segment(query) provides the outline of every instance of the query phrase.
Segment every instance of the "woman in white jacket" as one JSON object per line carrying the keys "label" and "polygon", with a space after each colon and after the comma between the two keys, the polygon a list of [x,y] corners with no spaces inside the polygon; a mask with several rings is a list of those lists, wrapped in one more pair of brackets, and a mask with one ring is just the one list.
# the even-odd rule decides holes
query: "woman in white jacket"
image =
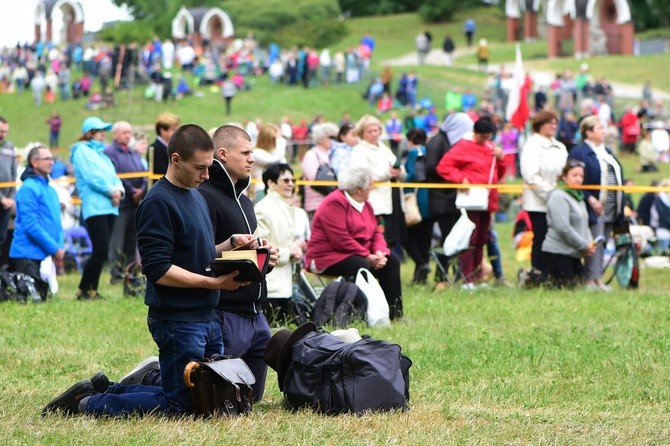
{"label": "woman in white jacket", "polygon": [[[403,181],[406,176],[405,168],[399,162],[395,154],[381,141],[382,125],[376,117],[369,115],[364,115],[358,121],[356,127],[360,141],[352,150],[349,166],[367,166],[372,172],[372,178],[374,182]],[[383,219],[385,237],[389,246],[395,252],[400,243],[404,242],[406,237],[406,229],[400,195],[400,190],[389,185],[375,185],[370,194],[368,200],[373,208],[375,215]]]}
{"label": "woman in white jacket", "polygon": [[258,224],[258,236],[269,240],[273,246],[278,247],[279,259],[275,267],[266,277],[268,296],[268,300],[265,313],[268,321],[281,321],[290,314],[289,302],[293,292],[293,279],[294,265],[301,261],[307,244],[303,234],[299,234],[305,230],[299,223],[307,219],[306,213],[303,209],[293,205],[294,199],[295,179],[291,167],[284,163],[273,163],[268,165],[262,176],[266,191],[265,196],[254,206]]}
{"label": "woman in white jacket", "polygon": [[534,118],[532,124],[533,133],[524,146],[521,153],[520,162],[521,173],[524,182],[523,201],[523,209],[528,212],[532,224],[533,238],[531,257],[532,268],[538,272],[544,272],[545,268],[542,261],[542,245],[547,232],[547,201],[548,193],[556,187],[557,181],[565,165],[568,153],[564,145],[555,138],[558,121],[558,117],[554,112],[544,110],[537,113]]}

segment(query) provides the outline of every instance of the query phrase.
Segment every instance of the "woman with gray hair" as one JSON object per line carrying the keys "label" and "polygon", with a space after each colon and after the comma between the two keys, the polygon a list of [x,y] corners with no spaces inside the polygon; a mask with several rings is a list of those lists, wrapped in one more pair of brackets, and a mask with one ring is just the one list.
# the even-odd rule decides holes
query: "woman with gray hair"
{"label": "woman with gray hair", "polygon": [[[312,130],[312,138],[315,144],[312,148],[305,153],[301,162],[301,166],[304,180],[315,180],[318,169],[323,164],[331,165],[329,157],[333,139],[336,138],[339,130],[337,126],[331,122],[324,122],[314,126]],[[326,196],[315,190],[311,186],[305,185],[304,207],[311,219],[315,212]]]}
{"label": "woman with gray hair", "polygon": [[389,250],[368,198],[373,187],[371,171],[367,166],[352,166],[341,173],[338,183],[338,189],[327,196],[317,210],[312,223],[312,232],[307,247],[305,262],[307,268],[313,273],[338,276],[354,276],[360,268],[366,268],[377,278],[389,304],[391,319],[402,317],[402,303],[399,258]]}

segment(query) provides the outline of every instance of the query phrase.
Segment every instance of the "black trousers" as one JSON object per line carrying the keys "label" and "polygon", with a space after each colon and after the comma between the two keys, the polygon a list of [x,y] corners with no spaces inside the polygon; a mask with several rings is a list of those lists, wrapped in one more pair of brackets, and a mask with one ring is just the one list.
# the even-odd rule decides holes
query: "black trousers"
{"label": "black trousers", "polygon": [[545,212],[541,212],[529,211],[528,214],[532,224],[533,234],[533,238],[531,256],[531,263],[532,267],[541,271],[545,271],[545,267],[542,250],[542,244],[546,236],[547,230],[547,221]]}
{"label": "black trousers", "polygon": [[334,276],[355,276],[360,268],[367,268],[379,282],[389,305],[390,315],[391,320],[402,317],[403,313],[402,304],[402,297],[400,273],[400,262],[398,257],[393,253],[391,253],[385,266],[379,269],[374,269],[370,268],[367,259],[361,256],[353,255],[331,266],[324,271],[323,274]]}
{"label": "black trousers", "polygon": [[80,282],[79,289],[84,292],[92,291],[97,291],[100,277],[103,267],[108,258],[109,245],[115,222],[117,217],[111,214],[92,217],[86,219],[86,225],[92,245],[92,253],[84,268]]}
{"label": "black trousers", "polygon": [[407,240],[403,245],[406,251],[417,267],[428,264],[430,259],[430,249],[432,238],[432,233],[433,221],[430,219],[425,219],[413,226],[407,228]]}
{"label": "black trousers", "polygon": [[40,269],[41,262],[42,261],[24,258],[13,258],[11,260],[14,271],[28,275],[34,279],[36,289],[43,301],[47,300],[49,289],[48,283],[41,278]]}
{"label": "black trousers", "polygon": [[557,287],[562,288],[570,288],[576,286],[583,279],[584,273],[584,269],[580,258],[576,258],[560,254],[545,252],[541,252],[544,257],[544,262],[548,275],[554,282]]}

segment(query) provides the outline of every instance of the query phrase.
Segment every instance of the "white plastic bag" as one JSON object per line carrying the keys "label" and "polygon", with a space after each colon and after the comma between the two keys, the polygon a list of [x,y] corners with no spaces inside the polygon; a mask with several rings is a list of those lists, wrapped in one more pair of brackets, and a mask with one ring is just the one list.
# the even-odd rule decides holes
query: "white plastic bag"
{"label": "white plastic bag", "polygon": [[47,256],[40,264],[40,275],[42,279],[48,283],[51,293],[53,294],[57,293],[58,289],[57,274],[56,267],[51,256]]}
{"label": "white plastic bag", "polygon": [[447,256],[451,256],[465,250],[469,247],[470,238],[476,226],[468,217],[465,209],[461,209],[461,215],[445,239],[443,246],[444,254]]}
{"label": "white plastic bag", "polygon": [[366,297],[368,302],[366,316],[366,321],[369,326],[386,326],[390,325],[389,310],[389,306],[384,293],[377,280],[370,271],[364,268],[360,268],[357,273],[355,280],[355,284],[359,287]]}

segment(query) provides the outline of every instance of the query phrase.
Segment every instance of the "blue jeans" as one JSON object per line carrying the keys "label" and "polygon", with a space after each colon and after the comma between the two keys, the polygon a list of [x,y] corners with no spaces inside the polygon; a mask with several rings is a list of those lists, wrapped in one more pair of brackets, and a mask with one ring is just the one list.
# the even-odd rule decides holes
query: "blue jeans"
{"label": "blue jeans", "polygon": [[496,230],[492,227],[488,230],[487,245],[487,251],[490,262],[492,266],[494,276],[497,280],[503,277],[501,257],[498,241],[498,236]]}
{"label": "blue jeans", "polygon": [[163,391],[163,399],[161,407],[166,413],[192,413],[193,409],[191,391],[185,385],[183,377],[184,369],[189,362],[212,356],[216,354],[223,355],[223,340],[220,327],[216,320],[205,322],[188,322],[166,321],[148,318],[149,330],[159,350],[159,360],[161,371],[161,383]]}
{"label": "blue jeans", "polygon": [[140,415],[149,413],[160,409],[163,398],[163,388],[155,386],[133,385],[123,385],[116,383],[112,383],[105,393],[97,394],[90,397],[86,405],[84,413],[96,415],[123,416],[132,414],[136,414]]}
{"label": "blue jeans", "polygon": [[215,320],[207,322],[192,322],[166,321],[148,318],[149,330],[159,349],[159,360],[161,368],[161,386],[132,385],[128,386],[113,384],[105,393],[92,396],[87,404],[85,412],[100,415],[119,416],[134,413],[143,414],[159,409],[168,414],[193,413],[191,391],[184,384],[183,373],[188,362],[218,354],[223,354],[223,340],[219,323]]}
{"label": "blue jeans", "polygon": [[238,358],[242,358],[251,370],[255,378],[255,383],[253,387],[255,401],[260,401],[263,397],[266,379],[267,367],[263,358],[263,354],[271,336],[270,328],[264,315],[260,313],[248,317],[233,313],[216,310],[217,316],[221,324],[222,328],[226,354]]}

